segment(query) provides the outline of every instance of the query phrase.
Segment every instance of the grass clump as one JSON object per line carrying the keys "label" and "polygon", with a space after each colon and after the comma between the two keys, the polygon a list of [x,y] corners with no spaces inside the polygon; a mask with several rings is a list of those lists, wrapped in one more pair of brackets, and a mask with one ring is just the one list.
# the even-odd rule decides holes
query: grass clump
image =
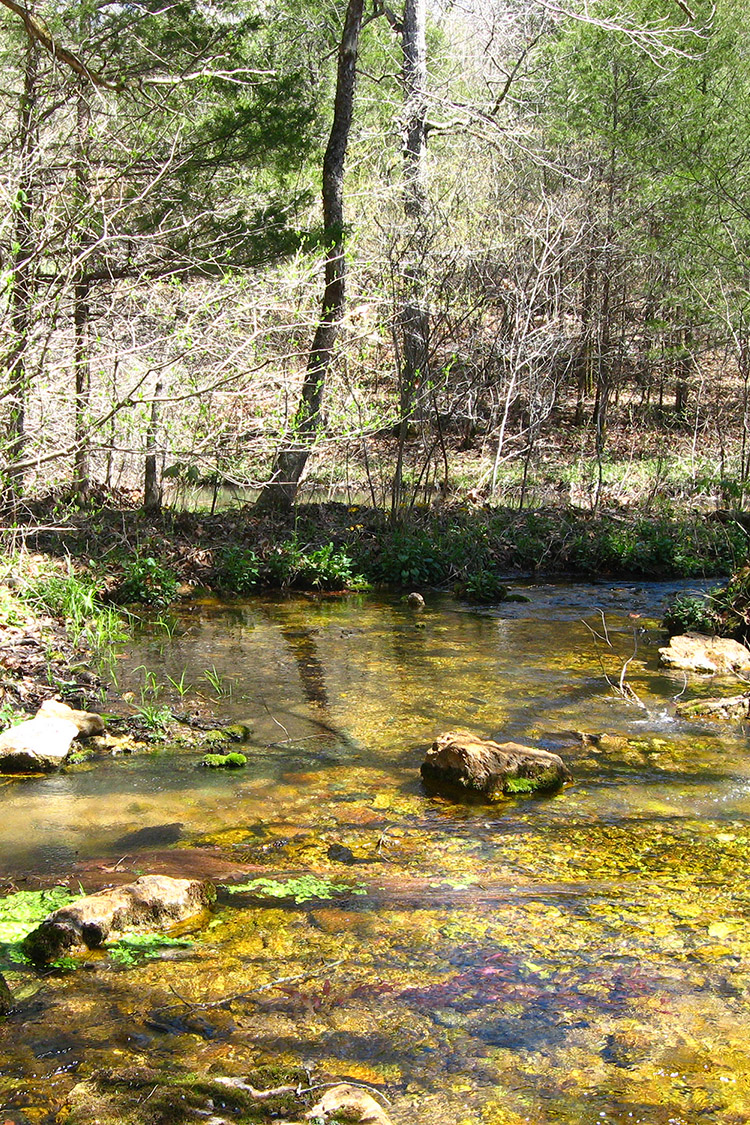
{"label": "grass clump", "polygon": [[65,572],[55,571],[37,574],[21,580],[18,590],[18,598],[35,613],[45,613],[64,622],[67,631],[74,644],[84,643],[95,650],[104,650],[125,639],[124,623],[121,614],[103,603],[98,593],[96,581],[87,574],[75,574],[69,562]]}

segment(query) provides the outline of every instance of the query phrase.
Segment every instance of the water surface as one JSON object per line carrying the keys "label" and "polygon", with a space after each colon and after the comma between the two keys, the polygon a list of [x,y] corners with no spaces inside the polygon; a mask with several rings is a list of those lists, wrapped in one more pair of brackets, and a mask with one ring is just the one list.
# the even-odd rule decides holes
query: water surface
{"label": "water surface", "polygon": [[[658,669],[658,615],[669,586],[615,586],[529,586],[529,602],[479,609],[438,596],[418,615],[394,597],[305,598],[186,606],[167,627],[155,625],[117,663],[118,682],[139,701],[212,709],[219,722],[248,724],[248,768],[231,774],[200,770],[194,747],[175,745],[0,787],[3,875],[53,879],[77,870],[82,881],[109,866],[136,873],[158,856],[219,856],[251,873],[318,890],[317,897],[225,896],[209,925],[157,960],[123,966],[104,957],[73,973],[51,976],[37,992],[23,972],[11,983],[30,994],[0,1031],[0,1091],[13,1121],[44,1120],[75,1083],[102,1067],[156,1059],[178,1071],[243,1075],[254,1065],[275,1062],[308,1067],[314,1074],[368,1082],[388,1092],[394,1121],[428,1125],[610,1122],[667,1125],[750,1121],[750,1020],[744,995],[750,970],[747,928],[750,864],[750,759],[745,729],[676,722],[674,697],[735,688]],[[419,761],[435,734],[454,727],[559,749],[575,775],[576,783],[552,799],[465,806],[425,795],[419,781]],[[610,735],[597,746],[569,732]],[[225,1007],[202,1006],[232,995],[240,997]],[[625,661],[629,699],[618,689]]]}

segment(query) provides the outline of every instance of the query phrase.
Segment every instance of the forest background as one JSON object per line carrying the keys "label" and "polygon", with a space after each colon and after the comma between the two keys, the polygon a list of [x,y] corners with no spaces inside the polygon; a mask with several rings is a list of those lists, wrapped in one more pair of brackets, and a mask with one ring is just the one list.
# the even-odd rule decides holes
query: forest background
{"label": "forest background", "polygon": [[[423,582],[454,576],[467,541],[453,547],[453,566],[435,562],[435,529],[424,531],[425,513],[461,512],[486,535],[491,512],[504,512],[496,563],[568,566],[693,574],[737,565],[746,551],[742,513],[750,487],[749,42],[741,5],[648,0],[578,6],[528,0],[406,1],[404,9],[304,0],[273,4],[81,3],[23,5],[1,0],[2,144],[0,243],[1,470],[6,525],[79,514],[90,528],[94,509],[211,509],[260,498],[256,511],[300,514],[299,504],[327,503],[332,550],[371,531],[372,512],[387,513],[391,527],[422,519],[422,534],[371,576]],[[566,550],[549,551],[552,527]],[[509,513],[535,510],[522,526]]]}

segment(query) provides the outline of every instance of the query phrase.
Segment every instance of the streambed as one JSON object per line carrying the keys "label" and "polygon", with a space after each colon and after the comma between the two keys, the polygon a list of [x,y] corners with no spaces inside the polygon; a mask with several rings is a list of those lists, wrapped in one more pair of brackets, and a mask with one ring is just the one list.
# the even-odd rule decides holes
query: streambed
{"label": "streambed", "polygon": [[[202,866],[230,880],[273,880],[244,894],[224,894],[209,924],[153,958],[97,959],[39,982],[21,967],[11,982],[22,1000],[0,1029],[0,1103],[9,1122],[50,1120],[73,1087],[101,1068],[158,1065],[165,1073],[238,1075],[263,1065],[307,1068],[313,1075],[370,1083],[389,1095],[394,1122],[446,1125],[744,1122],[750,1120],[750,1016],[745,995],[750,971],[750,753],[745,729],[673,721],[673,699],[722,687],[659,669],[657,620],[671,585],[529,586],[529,602],[481,609],[437,596],[417,615],[395,597],[303,598],[185,606],[167,627],[155,625],[117,663],[118,686],[139,696],[146,669],[175,708],[201,695],[222,723],[246,722],[248,767],[231,773],[198,769],[195,749],[173,745],[0,787],[0,875],[49,884],[74,872],[84,888],[158,867],[176,874]],[[576,783],[553,799],[509,801],[501,806],[459,805],[424,795],[417,772],[425,748],[438,732],[457,726],[558,749],[575,774]],[[614,735],[600,747],[570,739],[568,730]],[[627,679],[639,702],[626,702],[616,689],[626,659]]]}

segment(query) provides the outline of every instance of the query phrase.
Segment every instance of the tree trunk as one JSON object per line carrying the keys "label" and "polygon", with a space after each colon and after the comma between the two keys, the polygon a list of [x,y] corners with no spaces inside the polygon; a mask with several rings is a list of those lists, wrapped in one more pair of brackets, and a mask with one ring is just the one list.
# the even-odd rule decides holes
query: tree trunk
{"label": "tree trunk", "polygon": [[35,42],[30,39],[27,46],[23,91],[20,104],[19,136],[20,140],[18,186],[15,203],[14,242],[9,300],[12,344],[7,363],[7,382],[10,407],[8,422],[7,466],[7,486],[10,497],[16,499],[23,493],[24,473],[18,463],[23,460],[25,441],[25,426],[28,391],[28,350],[34,285],[32,271],[33,164],[36,134],[35,115],[38,51]]}
{"label": "tree trunk", "polygon": [[426,171],[426,101],[427,79],[426,50],[426,0],[405,0],[403,21],[401,29],[403,59],[402,74],[404,114],[403,174],[404,178],[403,205],[407,231],[406,248],[400,270],[399,307],[395,318],[400,336],[399,357],[399,385],[400,411],[398,452],[391,493],[392,516],[397,513],[403,498],[403,453],[414,410],[421,411],[420,397],[428,375],[429,349],[429,312],[427,308],[424,263],[427,239],[425,224],[427,212]]}
{"label": "tree trunk", "polygon": [[345,277],[343,187],[345,161],[353,113],[358,47],[365,0],[349,0],[338,55],[337,82],[332,127],[323,162],[322,193],[325,234],[328,245],[325,264],[325,282],[321,315],[313,340],[299,403],[292,422],[289,445],[278,453],[270,481],[265,485],[259,500],[259,507],[290,510],[296,501],[299,485],[321,423],[321,412],[326,380],[345,303]]}
{"label": "tree trunk", "polygon": [[90,483],[88,418],[90,397],[89,308],[90,282],[87,276],[88,265],[85,256],[85,249],[88,239],[88,209],[90,202],[90,172],[88,160],[89,131],[91,118],[88,87],[84,79],[80,79],[77,106],[77,126],[76,159],[74,172],[75,200],[80,213],[77,246],[79,260],[74,267],[75,277],[73,291],[74,351],[74,432],[75,442],[74,465],[74,485],[79,495],[86,496]]}
{"label": "tree trunk", "polygon": [[160,408],[160,400],[163,390],[163,381],[159,377],[154,389],[154,396],[152,400],[150,418],[146,440],[146,451],[144,471],[144,508],[146,512],[157,513],[161,510],[162,500],[162,491],[158,472],[157,449],[157,442]]}

